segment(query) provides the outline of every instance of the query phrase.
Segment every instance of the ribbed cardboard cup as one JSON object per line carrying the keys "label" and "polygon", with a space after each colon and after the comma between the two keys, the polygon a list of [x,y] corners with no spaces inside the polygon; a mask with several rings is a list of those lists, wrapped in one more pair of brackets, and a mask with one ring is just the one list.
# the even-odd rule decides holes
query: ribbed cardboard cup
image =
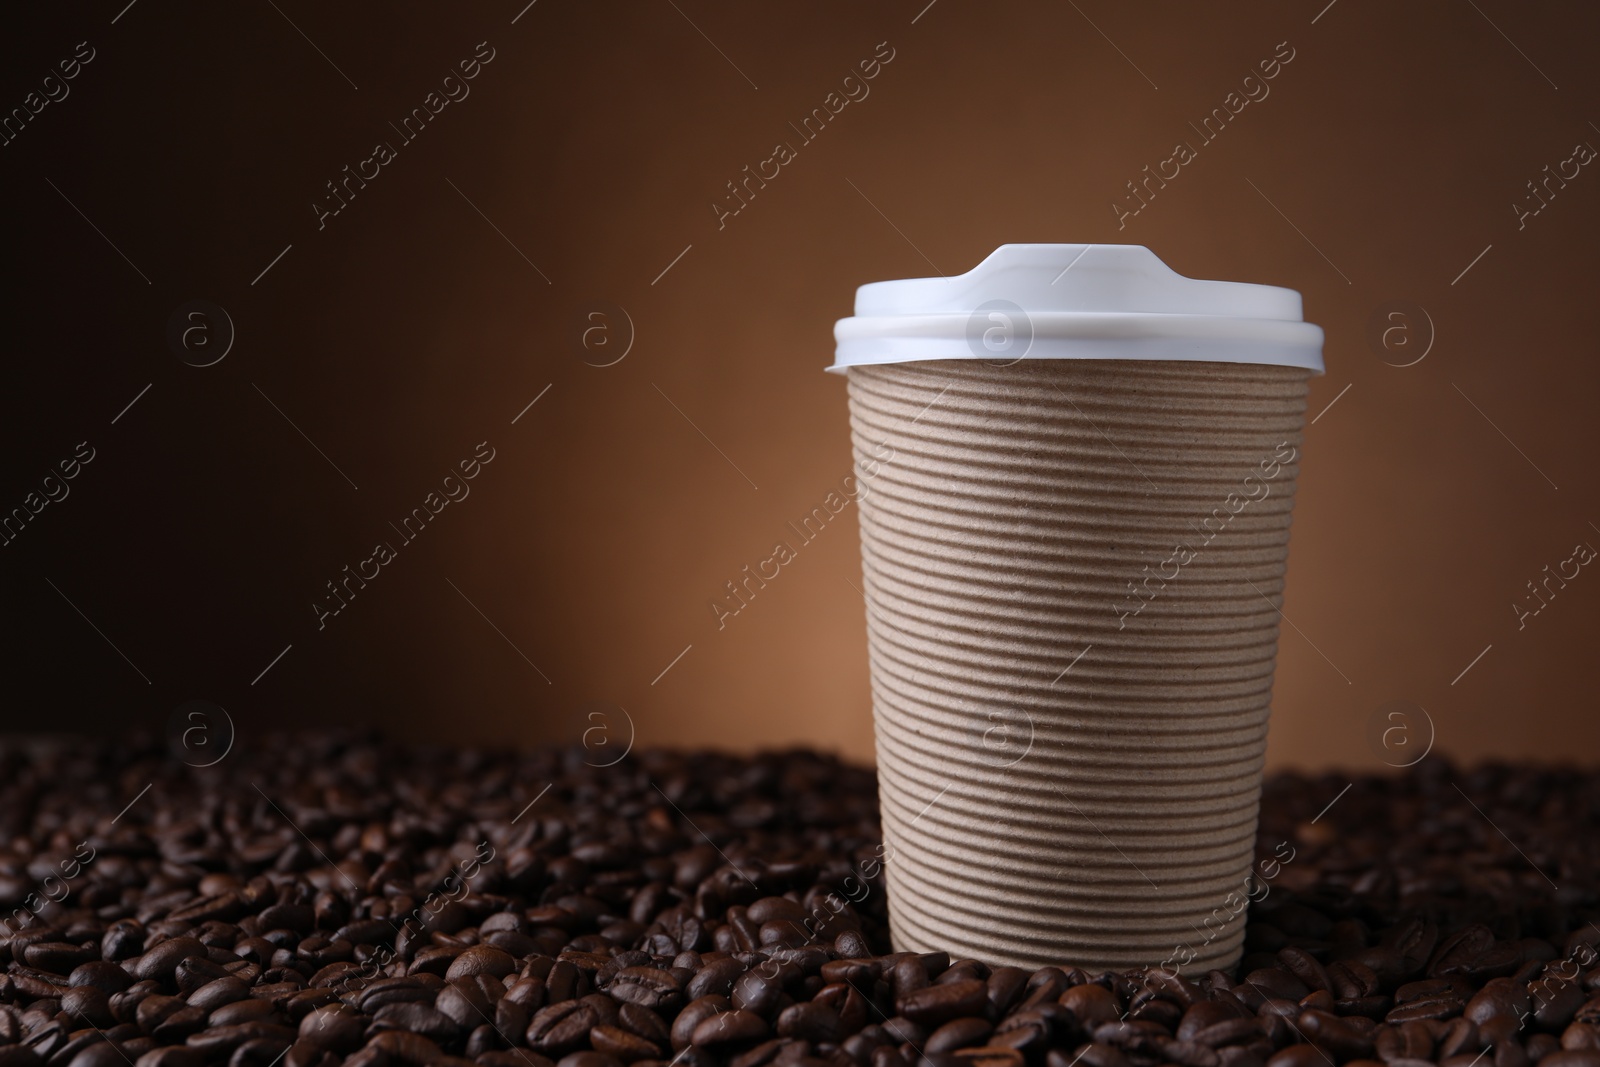
{"label": "ribbed cardboard cup", "polygon": [[968,357],[846,366],[857,465],[868,641],[893,946],[1032,968],[1050,964],[1117,969],[1161,964],[1187,973],[1231,967],[1239,960],[1251,873],[1292,507],[1311,367],[1220,360],[1052,358],[995,365]]}

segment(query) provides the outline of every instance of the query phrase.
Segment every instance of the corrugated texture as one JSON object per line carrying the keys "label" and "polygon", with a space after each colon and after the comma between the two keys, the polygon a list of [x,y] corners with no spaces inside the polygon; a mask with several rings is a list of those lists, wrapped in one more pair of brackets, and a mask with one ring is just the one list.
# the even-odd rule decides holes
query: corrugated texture
{"label": "corrugated texture", "polygon": [[1161,963],[1185,945],[1194,950],[1190,973],[1238,961],[1244,913],[1231,914],[1250,870],[1297,462],[1281,459],[1301,446],[1308,373],[1294,368],[1194,362],[1040,360],[999,368],[975,361],[938,361],[850,369],[848,379],[861,502],[864,574],[884,830],[894,853],[887,869],[895,947],[1035,967],[1051,963],[1118,968]]}

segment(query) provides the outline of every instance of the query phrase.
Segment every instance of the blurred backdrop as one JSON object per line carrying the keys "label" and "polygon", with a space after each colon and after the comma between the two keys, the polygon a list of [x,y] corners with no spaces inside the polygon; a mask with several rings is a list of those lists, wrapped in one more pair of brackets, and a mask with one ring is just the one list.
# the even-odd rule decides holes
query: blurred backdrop
{"label": "blurred backdrop", "polygon": [[1350,0],[1199,4],[880,2],[864,4],[508,0],[460,5],[98,0],[13,10],[0,46],[9,347],[0,411],[5,730],[40,732],[164,729],[187,700],[225,708],[239,735],[338,722],[379,726],[407,737],[525,742],[548,738],[749,748],[801,743],[872,758],[857,523],[849,509],[722,626],[711,604],[851,470],[844,381],[822,372],[859,283],[965,271],[1004,241],[1147,244],[1182,274],[1293,286],[1327,334],[1327,374],[1312,385],[1269,752],[1276,765],[1380,767],[1435,749],[1460,758],[1600,756],[1593,665],[1600,582],[1583,564],[1600,538],[1596,472],[1597,80],[1591,55],[1600,12],[1584,5],[1473,0],[1395,5]]}

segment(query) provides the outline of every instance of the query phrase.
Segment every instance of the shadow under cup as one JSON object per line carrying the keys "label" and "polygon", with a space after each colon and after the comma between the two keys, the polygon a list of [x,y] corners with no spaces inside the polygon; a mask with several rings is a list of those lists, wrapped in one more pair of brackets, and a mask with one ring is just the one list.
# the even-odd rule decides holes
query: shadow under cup
{"label": "shadow under cup", "polygon": [[849,406],[858,479],[870,662],[892,937],[896,950],[933,951],[1032,968],[1051,964],[1116,969],[1163,964],[1189,974],[1238,963],[1248,900],[1292,507],[1311,371],[1300,367],[1182,360],[1043,359],[998,366],[975,360],[940,360],[848,367]]}

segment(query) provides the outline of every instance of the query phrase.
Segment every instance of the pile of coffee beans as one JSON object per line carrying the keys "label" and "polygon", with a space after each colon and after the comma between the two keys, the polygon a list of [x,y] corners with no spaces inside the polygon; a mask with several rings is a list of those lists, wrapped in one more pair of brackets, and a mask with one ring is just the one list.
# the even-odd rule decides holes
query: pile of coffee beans
{"label": "pile of coffee beans", "polygon": [[1462,772],[1433,759],[1398,777],[1275,777],[1266,785],[1244,960],[1235,973],[1091,972],[1066,959],[1038,971],[890,950],[873,773],[804,750],[748,757],[646,750],[602,768],[582,749],[510,753],[400,747],[362,737],[317,736],[251,741],[208,770],[187,767],[155,743],[0,745],[0,1067],[423,1067],[766,1067],[1339,1067],[1600,1067],[1600,775],[1503,765]]}

